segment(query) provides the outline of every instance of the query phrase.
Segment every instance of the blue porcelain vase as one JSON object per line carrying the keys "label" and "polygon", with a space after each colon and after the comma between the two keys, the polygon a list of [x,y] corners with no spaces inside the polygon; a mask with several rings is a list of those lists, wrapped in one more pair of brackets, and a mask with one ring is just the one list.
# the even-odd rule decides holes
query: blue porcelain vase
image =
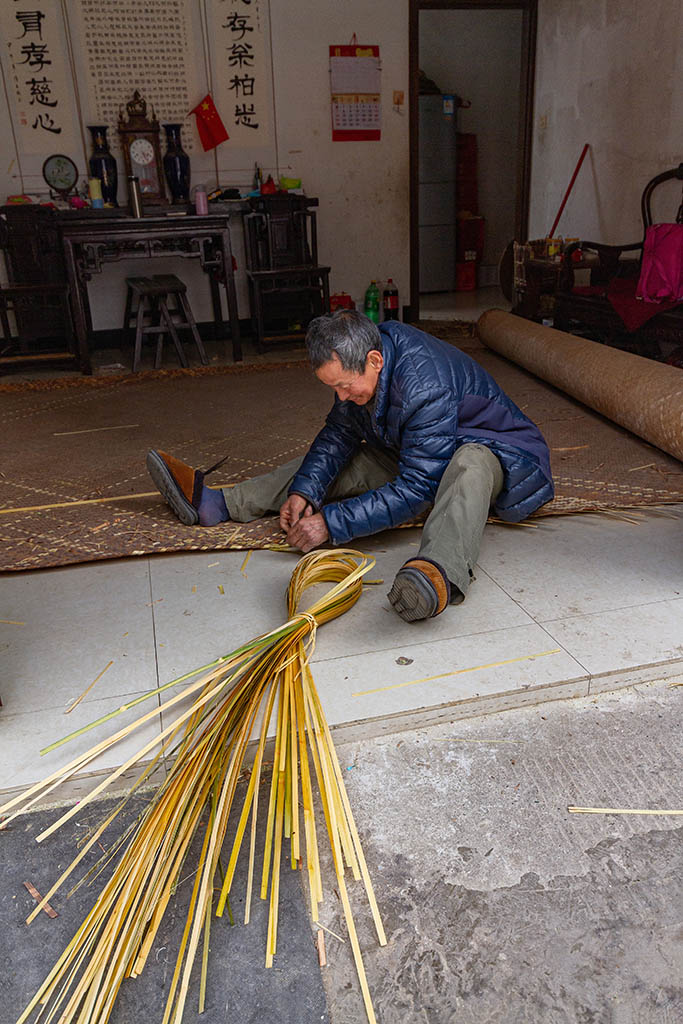
{"label": "blue porcelain vase", "polygon": [[107,126],[87,126],[92,135],[93,152],[89,159],[90,176],[100,179],[102,186],[102,195],[106,206],[118,207],[117,196],[118,180],[116,160],[110,152],[107,137]]}
{"label": "blue porcelain vase", "polygon": [[190,186],[190,158],[182,149],[181,124],[164,124],[167,142],[167,148],[163,160],[164,171],[173,204],[185,203],[189,202]]}

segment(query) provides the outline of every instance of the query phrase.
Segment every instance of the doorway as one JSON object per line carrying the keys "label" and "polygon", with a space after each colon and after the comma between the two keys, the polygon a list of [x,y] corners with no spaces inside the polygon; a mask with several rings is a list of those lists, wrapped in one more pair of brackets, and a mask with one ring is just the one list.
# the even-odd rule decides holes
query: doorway
{"label": "doorway", "polygon": [[527,238],[533,101],[533,78],[536,29],[536,0],[410,0],[410,160],[411,284],[408,316],[415,320],[420,314],[420,303],[428,310],[477,306],[472,290],[481,285],[496,289],[500,258],[512,238]]}

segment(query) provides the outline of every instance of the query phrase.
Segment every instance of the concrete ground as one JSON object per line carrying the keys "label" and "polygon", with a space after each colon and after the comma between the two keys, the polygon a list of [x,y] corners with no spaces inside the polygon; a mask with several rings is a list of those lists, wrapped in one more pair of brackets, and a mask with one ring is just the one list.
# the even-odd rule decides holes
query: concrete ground
{"label": "concrete ground", "polygon": [[[683,770],[681,758],[681,688],[652,682],[613,694],[541,705],[343,746],[339,751],[389,939],[386,947],[378,948],[368,914],[359,898],[357,918],[378,1021],[390,1024],[668,1024],[683,1020],[683,830],[681,817],[568,814],[567,806],[683,809]],[[327,936],[329,967],[322,969],[332,1024],[362,1024],[364,1017],[347,945]],[[322,923],[344,936],[335,898]]]}

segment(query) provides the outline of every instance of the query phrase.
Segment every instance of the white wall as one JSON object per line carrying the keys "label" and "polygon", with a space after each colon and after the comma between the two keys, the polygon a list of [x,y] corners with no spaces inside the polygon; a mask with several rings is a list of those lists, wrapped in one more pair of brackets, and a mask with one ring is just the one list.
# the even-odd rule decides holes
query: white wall
{"label": "white wall", "polygon": [[[359,301],[372,277],[382,281],[391,276],[399,287],[401,303],[409,301],[408,0],[379,0],[372,5],[356,0],[341,5],[332,0],[301,0],[293,5],[271,0],[276,151],[280,171],[302,177],[306,193],[320,198],[318,217],[319,259],[331,266],[331,291],[346,291]],[[379,44],[382,67],[382,139],[378,142],[331,142],[328,45],[348,43],[355,30],[360,44]],[[142,272],[140,262],[108,265],[102,275],[95,275],[89,286],[95,330],[118,327],[123,315],[126,274]],[[210,319],[209,289],[195,260],[165,261],[145,263],[145,272],[176,272],[187,281],[196,319]],[[0,130],[7,141],[0,165],[0,199],[20,189],[12,175],[9,117],[4,95],[0,95]],[[236,183],[239,175],[231,163],[227,142],[220,149],[221,184]],[[237,283],[242,317],[249,314],[243,269],[239,270]],[[244,266],[240,221],[232,230],[233,246],[240,268]],[[403,90],[406,102],[400,111],[392,109],[393,90]],[[237,164],[252,169],[255,156],[242,150]],[[194,181],[201,180],[194,165],[204,163],[200,156],[193,161]]]}
{"label": "white wall", "polygon": [[[637,241],[642,235],[639,200],[643,187],[652,176],[681,162],[683,153],[683,4],[678,0],[540,0],[536,74],[536,92],[532,172],[530,238],[547,235],[585,142],[591,146],[556,233],[615,244]],[[680,183],[670,184],[665,202],[655,212],[658,219],[673,220],[680,198]]]}
{"label": "white wall", "polygon": [[478,138],[479,213],[487,219],[483,264],[497,265],[503,251],[514,235],[515,202],[522,12],[517,10],[422,10],[419,21],[420,67],[445,92],[453,92],[472,103],[471,108],[458,111],[459,131],[476,133]]}
{"label": "white wall", "polygon": [[[319,260],[332,266],[331,291],[345,290],[359,301],[372,277],[382,281],[391,276],[398,285],[401,304],[408,302],[409,264],[408,0],[378,0],[374,4],[353,0],[341,4],[331,0],[298,0],[297,4],[273,3],[271,10],[279,161],[301,170],[309,193],[320,197],[319,222]],[[331,44],[348,42],[354,30],[360,44],[379,44],[382,67],[382,137],[380,142],[331,142],[328,48]],[[393,90],[404,90],[406,104],[399,112],[391,108]]]}

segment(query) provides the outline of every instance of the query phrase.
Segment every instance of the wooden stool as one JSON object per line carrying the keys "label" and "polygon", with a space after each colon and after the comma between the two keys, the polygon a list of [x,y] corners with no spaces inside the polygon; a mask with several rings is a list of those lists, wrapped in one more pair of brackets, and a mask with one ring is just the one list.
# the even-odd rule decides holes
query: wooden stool
{"label": "wooden stool", "polygon": [[[189,366],[177,329],[190,329],[202,363],[206,365],[208,361],[186,295],[186,285],[174,275],[155,275],[150,278],[144,277],[126,278],[127,290],[126,308],[124,316],[124,335],[130,334],[131,320],[135,319],[135,336],[132,372],[139,370],[143,336],[157,335],[157,341],[154,368],[158,369],[161,364],[164,338],[167,333],[171,336],[182,367]],[[169,295],[174,297],[174,305],[170,308],[168,303]]]}

